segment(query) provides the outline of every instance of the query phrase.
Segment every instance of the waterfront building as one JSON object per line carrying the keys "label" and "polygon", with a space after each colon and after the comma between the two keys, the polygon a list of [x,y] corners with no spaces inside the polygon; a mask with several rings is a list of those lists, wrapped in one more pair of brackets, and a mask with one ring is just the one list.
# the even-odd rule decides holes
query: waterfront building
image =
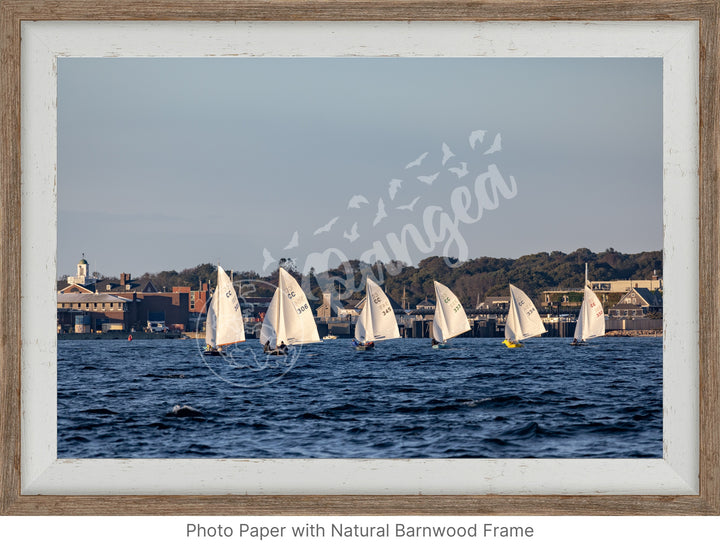
{"label": "waterfront building", "polygon": [[[132,300],[114,295],[102,293],[73,292],[61,293],[57,293],[58,325],[58,333],[65,333],[79,329],[79,333],[88,333],[96,331],[129,330],[136,317],[136,306]],[[79,319],[83,321],[78,324]]]}
{"label": "waterfront building", "polygon": [[487,296],[483,302],[479,302],[476,306],[476,311],[491,311],[489,312],[507,311],[509,308],[510,300],[510,296]]}
{"label": "waterfront building", "polygon": [[[589,282],[591,288],[597,295],[604,307],[614,305],[620,301],[622,297],[632,289],[647,289],[654,292],[661,292],[663,287],[663,279],[656,276],[649,280],[628,280],[594,281]],[[542,304],[546,306],[561,304],[568,307],[579,307],[583,299],[583,288],[570,288],[545,290],[541,292]]]}
{"label": "waterfront building", "polygon": [[608,315],[612,318],[642,318],[651,315],[662,315],[663,302],[662,293],[658,290],[652,290],[645,288],[634,287],[621,297],[617,304],[608,311]]}
{"label": "waterfront building", "polygon": [[415,308],[416,311],[423,311],[434,312],[435,307],[435,303],[427,298],[417,304]]}
{"label": "waterfront building", "polygon": [[341,303],[337,310],[337,317],[345,319],[350,319],[359,316],[361,310],[364,303],[364,299],[360,300],[352,300]]}
{"label": "waterfront building", "polygon": [[205,282],[200,282],[199,290],[195,291],[191,290],[189,287],[185,288],[179,288],[173,287],[173,292],[177,291],[182,292],[187,291],[189,298],[189,313],[205,314],[207,310],[207,306],[210,299],[210,294],[209,283]]}
{"label": "waterfront building", "polygon": [[596,292],[619,293],[624,293],[633,288],[645,288],[653,291],[662,290],[663,286],[663,279],[655,274],[652,279],[646,280],[623,280],[601,281],[591,281],[590,284],[592,290]]}
{"label": "waterfront building", "polygon": [[339,300],[335,299],[331,292],[325,292],[322,294],[323,298],[323,302],[316,312],[317,318],[326,319],[339,316],[339,310],[343,308],[343,304]]}
{"label": "waterfront building", "polygon": [[[121,273],[120,278],[89,278],[89,263],[83,258],[78,264],[77,275],[66,279],[67,286],[63,286],[63,282],[58,282],[58,331],[71,331],[75,325],[72,320],[73,315],[91,316],[83,319],[82,329],[90,331],[131,330],[163,330],[183,331],[197,327],[198,317],[205,311],[209,293],[208,284],[202,285],[199,291],[194,292],[188,287],[173,287],[171,291],[159,290],[149,278],[133,279],[130,273]],[[195,313],[193,325],[190,322],[190,313]],[[123,310],[118,307],[118,299],[124,306]],[[119,312],[124,312],[124,316],[119,316]]]}
{"label": "waterfront building", "polygon": [[244,296],[240,295],[238,296],[245,322],[263,321],[272,299],[272,296]]}

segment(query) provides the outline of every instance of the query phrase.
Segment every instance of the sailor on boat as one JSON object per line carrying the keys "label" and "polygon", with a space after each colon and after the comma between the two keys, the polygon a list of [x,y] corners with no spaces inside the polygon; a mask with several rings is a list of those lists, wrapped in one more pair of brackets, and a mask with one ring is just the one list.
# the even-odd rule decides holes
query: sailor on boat
{"label": "sailor on boat", "polygon": [[366,278],[366,295],[363,306],[355,326],[355,350],[364,351],[374,349],[374,341],[378,341],[399,338],[400,336],[394,310],[390,301],[380,286],[371,279]]}
{"label": "sailor on boat", "polygon": [[523,347],[522,340],[541,335],[547,331],[543,324],[538,312],[531,300],[522,290],[510,284],[510,304],[505,326],[505,340],[502,342],[509,348],[514,348]]}
{"label": "sailor on boat", "polygon": [[222,349],[222,347],[214,347],[210,345],[206,345],[205,352],[204,350],[204,355],[209,356],[218,356],[223,354]]}
{"label": "sailor on boat", "polygon": [[316,325],[306,296],[300,285],[287,271],[280,267],[279,269],[278,284],[264,318],[260,333],[260,343],[266,344],[262,347],[267,355],[287,355],[289,350],[283,339],[296,346],[320,341]]}
{"label": "sailor on boat", "polygon": [[434,281],[435,295],[436,295],[435,310],[433,319],[431,345],[433,349],[444,349],[449,347],[447,340],[460,335],[470,330],[469,321],[460,301],[457,297],[449,288],[437,281]]}
{"label": "sailor on boat", "polygon": [[245,334],[242,313],[235,289],[231,280],[222,267],[218,265],[217,287],[208,306],[205,338],[206,348],[203,354],[209,356],[218,356],[223,354],[223,348],[227,346],[245,341]]}
{"label": "sailor on boat", "polygon": [[288,346],[282,341],[280,345],[272,348],[269,340],[263,345],[263,350],[265,354],[276,356],[283,356],[288,354]]}
{"label": "sailor on boat", "polygon": [[356,350],[369,350],[374,349],[374,342],[372,341],[363,342],[359,342],[355,339],[353,339],[353,344]]}

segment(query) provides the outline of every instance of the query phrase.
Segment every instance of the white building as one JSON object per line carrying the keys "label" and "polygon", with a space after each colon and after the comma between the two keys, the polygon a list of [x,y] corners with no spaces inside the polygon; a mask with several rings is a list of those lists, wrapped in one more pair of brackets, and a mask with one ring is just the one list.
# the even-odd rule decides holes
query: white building
{"label": "white building", "polygon": [[97,282],[97,279],[89,277],[89,263],[83,258],[77,263],[77,275],[74,277],[67,277],[67,283],[71,285],[73,284],[84,285],[93,284]]}

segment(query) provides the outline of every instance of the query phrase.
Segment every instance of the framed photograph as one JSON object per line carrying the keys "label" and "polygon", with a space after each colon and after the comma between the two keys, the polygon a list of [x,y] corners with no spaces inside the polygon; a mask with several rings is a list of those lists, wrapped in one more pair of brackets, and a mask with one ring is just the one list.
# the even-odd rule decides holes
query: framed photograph
{"label": "framed photograph", "polygon": [[129,7],[111,2],[10,0],[2,4],[0,306],[3,310],[0,346],[0,511],[5,514],[529,515],[716,515],[720,513],[718,366],[718,117],[718,2],[495,2],[143,2]]}

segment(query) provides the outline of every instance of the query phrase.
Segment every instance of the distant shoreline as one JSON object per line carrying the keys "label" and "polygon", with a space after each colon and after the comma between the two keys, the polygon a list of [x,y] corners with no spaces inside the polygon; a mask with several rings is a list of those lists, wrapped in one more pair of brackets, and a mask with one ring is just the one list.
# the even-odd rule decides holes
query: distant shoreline
{"label": "distant shoreline", "polygon": [[663,330],[612,330],[605,333],[605,337],[663,337]]}
{"label": "distant shoreline", "polygon": [[[204,339],[204,332],[162,333],[130,332],[114,332],[112,333],[97,333],[83,334],[77,333],[57,334],[58,340],[105,340],[109,339],[120,340],[128,340],[129,335],[135,340],[160,339]],[[604,337],[663,337],[663,330],[611,330],[606,333]],[[430,339],[426,337],[408,337],[404,339]],[[350,338],[353,336],[336,336],[340,338]],[[498,337],[485,338],[490,339],[501,339]],[[484,337],[475,337],[472,339],[481,339]],[[560,339],[569,339],[569,337],[564,337]]]}
{"label": "distant shoreline", "polygon": [[96,333],[61,333],[57,334],[58,340],[105,340],[109,339],[120,340],[128,340],[129,336],[132,336],[132,340],[165,339],[187,339],[181,332],[154,333],[146,332],[128,332],[116,331],[118,332]]}

